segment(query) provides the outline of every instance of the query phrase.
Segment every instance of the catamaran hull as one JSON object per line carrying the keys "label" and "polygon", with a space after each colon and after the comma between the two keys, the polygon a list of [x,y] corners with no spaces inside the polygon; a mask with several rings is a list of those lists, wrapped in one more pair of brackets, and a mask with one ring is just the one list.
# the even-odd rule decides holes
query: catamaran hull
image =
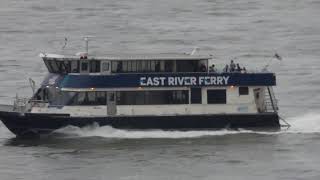
{"label": "catamaran hull", "polygon": [[96,123],[101,126],[110,126],[114,128],[125,129],[151,129],[174,130],[197,130],[220,129],[236,129],[240,128],[249,129],[280,129],[279,116],[275,113],[245,114],[223,114],[201,115],[186,115],[164,116],[124,116],[102,117],[71,117],[67,114],[63,115],[53,114],[36,114],[30,113],[22,114],[15,112],[0,112],[0,118],[9,130],[18,136],[39,135],[48,134],[58,129],[68,126],[84,127]]}

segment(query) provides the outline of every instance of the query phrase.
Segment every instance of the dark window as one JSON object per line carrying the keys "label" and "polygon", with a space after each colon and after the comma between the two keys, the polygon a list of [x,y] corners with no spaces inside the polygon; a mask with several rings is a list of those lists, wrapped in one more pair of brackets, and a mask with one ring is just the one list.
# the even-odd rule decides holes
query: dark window
{"label": "dark window", "polygon": [[52,72],[51,63],[50,65],[49,60],[44,60],[46,66],[49,72]]}
{"label": "dark window", "polygon": [[155,72],[160,72],[161,70],[161,65],[160,61],[155,61]]}
{"label": "dark window", "polygon": [[88,63],[86,62],[82,62],[81,65],[81,71],[87,71],[88,69]]}
{"label": "dark window", "polygon": [[74,60],[72,61],[71,61],[70,65],[71,63],[71,72],[74,73],[79,73],[79,63],[81,62]]}
{"label": "dark window", "polygon": [[123,72],[128,72],[128,61],[123,61],[122,64],[123,68]]}
{"label": "dark window", "polygon": [[118,62],[116,61],[112,61],[111,64],[111,68],[112,72],[116,72],[117,70]]}
{"label": "dark window", "polygon": [[71,67],[69,61],[55,61],[57,68],[58,68],[56,72],[58,73],[65,74],[70,72]]}
{"label": "dark window", "polygon": [[248,87],[239,87],[239,95],[248,95],[249,94],[249,90]]}
{"label": "dark window", "polygon": [[96,92],[96,101],[97,103],[95,104],[100,105],[106,105],[106,92]]}
{"label": "dark window", "polygon": [[52,71],[52,73],[59,73],[59,69],[58,65],[57,65],[55,60],[49,60],[48,63],[51,67]]}
{"label": "dark window", "polygon": [[100,61],[95,60],[91,60],[90,63],[90,72],[92,73],[96,73],[100,72]]}
{"label": "dark window", "polygon": [[171,91],[165,90],[167,91],[125,91],[117,92],[117,104],[120,105],[152,105],[171,104],[188,104],[189,98],[188,91],[186,90],[179,90]]}
{"label": "dark window", "polygon": [[137,61],[137,70],[138,72],[142,72],[142,61]]}
{"label": "dark window", "polygon": [[173,61],[167,60],[168,61],[164,61],[165,68],[165,72],[173,72]]}
{"label": "dark window", "polygon": [[132,72],[132,62],[130,61],[128,61],[128,68],[127,72]]}
{"label": "dark window", "polygon": [[201,104],[202,102],[202,97],[201,88],[191,88],[191,104]]}
{"label": "dark window", "polygon": [[207,103],[210,104],[226,104],[226,90],[207,90]]}
{"label": "dark window", "polygon": [[137,70],[137,61],[131,61],[132,72],[136,72]]}
{"label": "dark window", "polygon": [[106,105],[106,92],[63,92],[63,98],[64,100],[61,105]]}
{"label": "dark window", "polygon": [[109,62],[103,62],[102,65],[102,72],[105,72],[109,71]]}
{"label": "dark window", "polygon": [[200,71],[198,67],[199,65],[199,61],[193,60],[177,60],[176,63],[176,71],[179,72],[196,72]]}
{"label": "dark window", "polygon": [[112,102],[116,100],[115,99],[114,93],[110,93],[109,96],[109,97],[108,101]]}
{"label": "dark window", "polygon": [[155,61],[151,61],[150,64],[150,70],[151,72],[155,72]]}
{"label": "dark window", "polygon": [[71,71],[71,61],[66,61],[65,59],[64,64],[64,66],[67,73],[70,73]]}

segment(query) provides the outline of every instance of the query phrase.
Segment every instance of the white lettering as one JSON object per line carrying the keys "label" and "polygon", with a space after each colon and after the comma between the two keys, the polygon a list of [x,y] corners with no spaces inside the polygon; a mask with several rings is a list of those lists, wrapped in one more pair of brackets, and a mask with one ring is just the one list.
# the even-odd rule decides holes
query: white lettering
{"label": "white lettering", "polygon": [[205,85],[210,85],[210,77],[206,76],[205,79]]}
{"label": "white lettering", "polygon": [[184,77],[177,77],[178,81],[178,85],[183,85],[184,81]]}
{"label": "white lettering", "polygon": [[165,86],[165,85],[172,86],[186,86],[207,85],[205,86],[212,85],[227,85],[230,78],[230,76],[199,76],[197,80],[197,77],[140,77],[140,86],[160,86],[158,85]]}
{"label": "white lettering", "polygon": [[147,81],[146,85],[149,86],[153,86],[153,81],[151,77],[150,76],[147,80]]}
{"label": "white lettering", "polygon": [[175,85],[174,82],[174,78],[172,77],[168,77],[168,85],[170,86],[174,86]]}
{"label": "white lettering", "polygon": [[204,77],[200,76],[199,79],[199,85],[202,85],[204,80]]}
{"label": "white lettering", "polygon": [[210,84],[212,85],[216,85],[216,77],[212,76],[211,78],[210,76]]}
{"label": "white lettering", "polygon": [[223,81],[222,83],[223,79],[221,76],[218,76],[217,79],[217,85],[223,85]]}
{"label": "white lettering", "polygon": [[140,86],[146,86],[145,80],[146,82],[146,77],[141,77],[140,80]]}
{"label": "white lettering", "polygon": [[190,81],[191,85],[197,85],[196,78],[197,77],[191,77],[191,81],[190,79],[191,83]]}
{"label": "white lettering", "polygon": [[190,81],[190,77],[185,77],[184,85],[187,86],[188,86],[192,83]]}
{"label": "white lettering", "polygon": [[153,80],[153,85],[155,86],[159,86],[160,81],[159,83],[159,77],[154,77]]}
{"label": "white lettering", "polygon": [[160,77],[161,85],[164,86],[165,85],[165,81],[166,77]]}
{"label": "white lettering", "polygon": [[227,77],[223,77],[225,85],[229,84],[228,83],[228,81],[230,77],[228,75]]}

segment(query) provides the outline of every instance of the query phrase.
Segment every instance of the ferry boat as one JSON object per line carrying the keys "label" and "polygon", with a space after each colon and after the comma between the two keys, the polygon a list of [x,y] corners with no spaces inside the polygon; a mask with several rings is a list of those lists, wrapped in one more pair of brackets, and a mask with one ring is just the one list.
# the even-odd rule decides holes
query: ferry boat
{"label": "ferry boat", "polygon": [[221,71],[209,67],[209,61],[213,56],[205,56],[186,54],[132,55],[126,55],[95,57],[90,55],[86,52],[73,56],[42,53],[40,54],[49,72],[31,98],[16,98],[13,106],[0,106],[0,119],[10,131],[19,136],[48,134],[60,128],[71,126],[83,127],[97,123],[100,126],[109,126],[122,129],[141,129],[184,130],[233,129],[243,128],[248,129],[280,129],[277,102],[272,87],[276,85],[276,77],[274,73],[266,72],[232,71],[227,70]]}

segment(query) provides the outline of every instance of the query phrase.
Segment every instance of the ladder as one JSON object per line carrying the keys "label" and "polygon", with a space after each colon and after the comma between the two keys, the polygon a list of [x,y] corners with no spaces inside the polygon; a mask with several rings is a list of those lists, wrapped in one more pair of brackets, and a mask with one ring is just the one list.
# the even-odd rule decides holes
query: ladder
{"label": "ladder", "polygon": [[272,87],[268,86],[265,91],[265,112],[277,112],[279,110],[278,105],[278,101],[275,97],[275,95]]}

